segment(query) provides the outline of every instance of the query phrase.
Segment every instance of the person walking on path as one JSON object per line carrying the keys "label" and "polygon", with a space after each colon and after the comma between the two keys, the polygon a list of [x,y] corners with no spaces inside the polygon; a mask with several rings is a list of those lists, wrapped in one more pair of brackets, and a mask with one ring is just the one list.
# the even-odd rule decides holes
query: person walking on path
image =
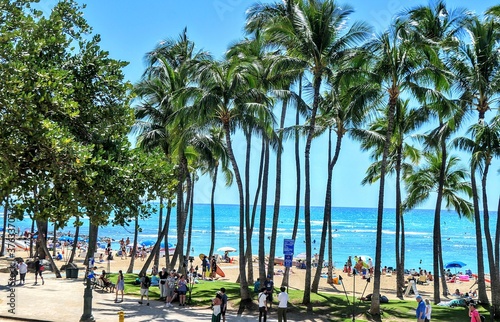
{"label": "person walking on path", "polygon": [[115,303],[118,303],[118,293],[121,292],[121,301],[119,302],[123,302],[124,292],[124,279],[123,275],[122,270],[119,270],[116,286],[116,290]]}
{"label": "person walking on path", "polygon": [[225,315],[227,308],[228,298],[226,294],[226,290],[223,286],[221,289],[220,287],[221,301],[222,301],[221,306],[221,310],[222,322],[225,322],[226,320]]}
{"label": "person walking on path", "polygon": [[27,273],[28,269],[28,268],[26,264],[22,259],[17,265],[20,277],[19,285],[24,285],[25,283],[25,277]]}
{"label": "person walking on path", "polygon": [[150,305],[149,300],[149,288],[151,284],[151,281],[149,277],[145,274],[144,273],[140,280],[141,282],[141,287],[140,291],[141,295],[141,299],[139,302],[139,304],[143,305],[143,299],[145,295],[148,303],[145,305],[149,306]]}
{"label": "person walking on path", "polygon": [[420,295],[418,295],[417,294],[416,299],[418,303],[416,311],[417,322],[424,322],[426,309],[425,303]]}
{"label": "person walking on path", "polygon": [[266,288],[261,288],[261,290],[259,294],[258,295],[259,317],[259,322],[266,322],[267,320],[267,305],[266,301],[267,299]]}
{"label": "person walking on path", "polygon": [[481,319],[479,313],[476,308],[475,304],[474,303],[470,303],[469,306],[469,312],[470,322],[481,322]]}
{"label": "person walking on path", "polygon": [[164,266],[161,271],[159,273],[159,282],[160,296],[160,300],[165,300],[167,296],[167,284],[166,284],[168,276],[169,275]]}
{"label": "person walking on path", "polygon": [[39,275],[42,281],[42,285],[44,285],[44,280],[42,274],[42,273],[44,269],[43,265],[40,260],[38,256],[37,256],[34,264],[35,270],[35,281],[34,285],[37,285],[37,280]]}
{"label": "person walking on path", "polygon": [[212,301],[212,317],[211,321],[214,322],[220,322],[221,320],[221,311],[222,297],[220,293],[218,291],[215,297]]}
{"label": "person walking on path", "polygon": [[430,322],[431,319],[432,307],[428,298],[427,300],[426,298],[425,302],[426,306],[425,317],[425,322]]}
{"label": "person walking on path", "polygon": [[286,292],[286,288],[283,286],[281,286],[280,291],[281,291],[278,295],[278,321],[281,322],[287,322],[287,306],[288,300],[289,298],[287,293]]}

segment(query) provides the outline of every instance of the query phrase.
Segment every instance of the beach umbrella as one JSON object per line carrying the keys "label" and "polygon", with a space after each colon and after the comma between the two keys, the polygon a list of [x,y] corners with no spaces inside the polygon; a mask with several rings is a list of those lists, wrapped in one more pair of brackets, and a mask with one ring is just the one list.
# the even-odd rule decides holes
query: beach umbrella
{"label": "beach umbrella", "polygon": [[466,264],[460,261],[452,261],[448,263],[445,266],[446,269],[454,268],[456,273],[456,269],[458,268],[461,268],[467,265]]}
{"label": "beach umbrella", "polygon": [[152,246],[157,242],[153,240],[144,240],[142,241],[141,241],[140,245],[144,247],[148,247]]}
{"label": "beach umbrella", "polygon": [[217,251],[222,252],[222,251],[225,252],[236,252],[236,249],[232,247],[228,246],[224,246],[226,247],[221,247],[217,249]]}

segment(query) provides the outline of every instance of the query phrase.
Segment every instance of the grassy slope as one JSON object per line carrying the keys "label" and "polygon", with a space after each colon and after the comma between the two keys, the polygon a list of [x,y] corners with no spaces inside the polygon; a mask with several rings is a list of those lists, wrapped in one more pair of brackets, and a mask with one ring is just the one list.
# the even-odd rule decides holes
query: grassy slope
{"label": "grassy slope", "polygon": [[[307,307],[301,304],[303,292],[292,288],[289,292],[289,311],[291,316],[312,317],[326,321],[352,321],[353,306],[347,304],[346,297],[327,293],[311,294],[310,312]],[[240,306],[239,296],[240,288],[239,284],[228,282],[214,281],[216,282],[202,281],[193,287],[192,294],[192,305],[208,308],[216,292],[222,287],[226,288],[226,293],[233,308],[240,307],[240,312],[244,314],[254,314],[257,310],[257,302],[255,293],[253,304]],[[356,302],[356,321],[415,321],[415,315],[416,301],[392,300],[388,303],[382,305],[383,314],[381,318],[373,318],[366,313],[370,306],[370,302]],[[461,307],[450,308],[433,305],[432,320],[445,322],[468,321],[468,309]],[[140,296],[139,286],[134,284],[137,274],[125,274],[125,294]],[[155,287],[150,287],[150,295],[151,299],[159,298],[159,289]],[[479,311],[489,319],[489,315],[485,309],[480,307]],[[112,281],[116,281],[116,274],[110,275]],[[275,306],[278,300],[275,294],[274,299]],[[348,301],[352,301],[351,294]]]}

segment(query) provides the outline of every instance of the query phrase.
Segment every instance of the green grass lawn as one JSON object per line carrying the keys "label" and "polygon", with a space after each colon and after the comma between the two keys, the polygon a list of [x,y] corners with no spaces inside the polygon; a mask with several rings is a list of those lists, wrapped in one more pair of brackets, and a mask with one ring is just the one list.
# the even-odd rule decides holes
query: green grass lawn
{"label": "green grass lawn", "polygon": [[[352,321],[353,304],[348,305],[345,296],[336,295],[328,293],[311,294],[311,303],[309,307],[301,304],[304,291],[289,289],[289,311],[292,315],[321,317],[333,321]],[[239,299],[240,285],[235,283],[218,281],[202,281],[194,286],[191,295],[192,301],[190,305],[209,308],[212,299],[220,288],[224,287],[230,303],[230,307],[237,308],[244,314],[251,312],[257,312],[257,297],[252,288],[253,302],[242,305]],[[381,318],[371,317],[367,312],[370,307],[370,302],[355,302],[356,321],[415,321],[416,300],[390,300],[390,302],[382,305],[383,314]],[[456,307],[452,308],[433,305],[432,320],[445,322],[468,321],[468,309],[463,307]],[[138,274],[125,274],[125,294],[140,296],[140,286],[134,284]],[[159,287],[152,286],[149,292],[151,300],[159,298]],[[489,319],[489,314],[485,308],[479,307],[478,310]],[[111,281],[116,282],[116,274],[110,274]],[[277,305],[277,292],[274,297],[274,305]],[[348,301],[352,301],[351,295]]]}

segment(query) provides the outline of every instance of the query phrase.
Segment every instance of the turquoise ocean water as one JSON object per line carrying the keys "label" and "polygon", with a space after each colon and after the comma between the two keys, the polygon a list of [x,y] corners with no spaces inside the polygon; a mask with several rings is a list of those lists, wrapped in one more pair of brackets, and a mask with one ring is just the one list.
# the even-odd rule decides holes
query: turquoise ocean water
{"label": "turquoise ocean water", "polygon": [[[333,250],[335,267],[342,268],[348,256],[363,255],[374,257],[375,253],[377,210],[373,208],[332,208]],[[477,271],[476,247],[474,223],[464,218],[460,219],[455,212],[442,210],[442,240],[444,262],[459,260],[466,263],[473,272]],[[432,237],[434,210],[413,210],[405,215],[406,245],[406,268],[425,269],[432,271]],[[216,232],[215,249],[225,246],[238,248],[239,228],[238,205],[216,205]],[[191,254],[208,253],[210,245],[210,204],[196,204],[194,212],[192,245]],[[382,255],[382,266],[395,266],[395,209],[386,209],[384,213]],[[295,208],[290,206],[281,206],[277,234],[276,256],[283,256],[283,240],[291,237],[293,226]],[[318,252],[321,237],[323,208],[314,206],[311,210],[312,226],[313,253]],[[155,239],[158,233],[158,213],[150,218],[140,221],[141,230],[139,241]],[[99,235],[110,237],[116,240],[129,237],[133,239],[133,227],[110,226],[99,229]],[[305,242],[303,212],[302,208],[298,234],[295,244],[295,255],[305,252]],[[266,253],[269,253],[269,238],[271,234],[273,207],[268,205],[266,225]],[[253,254],[258,253],[258,231],[260,210],[258,208],[253,239]],[[169,243],[176,244],[175,213],[174,209],[169,232]],[[16,223],[23,231],[31,226],[29,220]],[[84,223],[81,234],[88,235],[88,223]],[[70,224],[62,232],[75,231]],[[490,213],[491,218],[496,218],[496,214]],[[496,222],[492,221],[492,227],[496,227]],[[237,256],[238,252],[231,255]]]}

